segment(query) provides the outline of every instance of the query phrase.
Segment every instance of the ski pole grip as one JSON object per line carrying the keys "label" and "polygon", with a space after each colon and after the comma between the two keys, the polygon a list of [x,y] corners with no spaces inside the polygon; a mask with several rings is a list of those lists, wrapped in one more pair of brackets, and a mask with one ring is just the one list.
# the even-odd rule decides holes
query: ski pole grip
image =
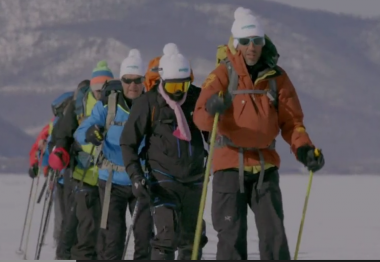
{"label": "ski pole grip", "polygon": [[315,148],[314,153],[315,157],[319,157],[320,155],[320,149]]}

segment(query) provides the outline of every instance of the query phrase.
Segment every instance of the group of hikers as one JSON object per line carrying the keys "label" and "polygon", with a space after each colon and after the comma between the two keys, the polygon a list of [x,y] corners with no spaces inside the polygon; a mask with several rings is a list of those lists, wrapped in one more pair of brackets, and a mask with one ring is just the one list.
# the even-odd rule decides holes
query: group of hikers
{"label": "group of hikers", "polygon": [[[134,260],[174,260],[176,250],[178,260],[191,260],[194,242],[210,143],[214,140],[214,154],[209,158],[212,163],[212,224],[218,236],[216,260],[247,260],[248,251],[247,234],[247,211],[248,205],[255,214],[261,260],[291,260],[285,231],[282,199],[279,181],[280,158],[275,149],[275,139],[280,132],[296,157],[308,170],[316,172],[324,166],[323,153],[315,154],[316,149],[305,130],[302,110],[296,91],[284,69],[276,65],[279,55],[274,44],[265,33],[262,25],[249,9],[240,7],[235,11],[229,44],[218,47],[216,68],[208,75],[201,88],[193,85],[194,76],[189,61],[174,43],[165,44],[162,55],[152,59],[146,69],[139,50],[133,48],[121,64],[119,77],[114,77],[105,60],[98,62],[89,80],[81,81],[75,91],[64,93],[52,102],[54,118],[41,132],[32,148],[29,175],[33,179],[43,174],[54,178],[55,220],[56,260],[120,260],[125,258],[127,232],[126,213],[131,212],[134,240]],[[197,259],[202,259],[202,252],[208,241],[206,234],[206,224],[203,220]],[[216,129],[213,122],[218,117]]]}

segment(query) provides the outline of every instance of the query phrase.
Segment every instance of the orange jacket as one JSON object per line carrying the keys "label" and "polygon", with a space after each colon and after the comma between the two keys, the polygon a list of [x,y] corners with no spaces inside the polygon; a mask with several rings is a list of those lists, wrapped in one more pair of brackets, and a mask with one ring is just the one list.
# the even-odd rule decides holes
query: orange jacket
{"label": "orange jacket", "polygon": [[38,163],[38,152],[39,150],[38,145],[40,140],[47,140],[47,139],[49,135],[49,124],[43,127],[43,128],[40,132],[34,144],[33,144],[29,154],[29,157],[30,167],[37,163]]}
{"label": "orange jacket", "polygon": [[[246,67],[244,59],[240,51],[238,51],[230,44],[227,51],[228,57],[239,76],[239,82],[238,89],[253,89],[262,90],[269,89],[268,79],[274,77],[277,83],[278,97],[278,112],[266,95],[258,95],[240,94],[236,95],[231,106],[220,118],[218,125],[218,133],[231,139],[235,145],[246,147],[253,147],[260,148],[262,152],[266,163],[280,167],[280,160],[279,156],[275,150],[266,149],[281,131],[282,136],[287,143],[291,145],[291,149],[295,154],[298,147],[307,144],[312,145],[303,123],[303,112],[296,91],[287,74],[282,68],[278,67],[272,74],[268,73],[266,77],[258,78],[253,84]],[[193,115],[193,119],[198,128],[204,131],[212,132],[213,117],[207,113],[205,106],[207,101],[213,94],[217,94],[221,91],[226,92],[229,84],[228,71],[225,65],[221,64],[210,74],[202,86],[202,90]],[[238,158],[238,149],[230,147],[214,148],[213,167],[214,171],[239,167]],[[259,165],[259,156],[257,152],[249,151],[245,151],[244,156],[245,166],[255,166]]]}

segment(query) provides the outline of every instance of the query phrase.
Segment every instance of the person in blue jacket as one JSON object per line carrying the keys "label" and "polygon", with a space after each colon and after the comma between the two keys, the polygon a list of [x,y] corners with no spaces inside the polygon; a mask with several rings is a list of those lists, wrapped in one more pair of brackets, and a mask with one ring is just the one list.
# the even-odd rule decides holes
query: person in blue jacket
{"label": "person in blue jacket", "polygon": [[[140,53],[137,49],[133,49],[122,63],[119,82],[122,87],[122,92],[117,92],[113,91],[109,94],[104,93],[102,98],[95,105],[90,116],[84,120],[76,131],[74,137],[79,144],[84,145],[90,143],[98,147],[98,151],[101,155],[98,159],[97,163],[99,167],[99,191],[102,207],[102,214],[100,235],[103,245],[98,255],[98,260],[121,260],[123,255],[124,245],[126,234],[126,214],[128,204],[131,216],[136,208],[137,213],[137,218],[134,222],[133,232],[135,240],[134,255],[134,260],[150,260],[150,241],[152,237],[152,231],[153,223],[150,211],[149,200],[149,196],[143,197],[138,199],[138,204],[136,205],[137,200],[132,191],[131,181],[129,176],[125,170],[119,141],[124,124],[128,121],[130,109],[132,106],[132,101],[143,93],[144,68]],[[144,144],[143,142],[140,147],[140,151]]]}

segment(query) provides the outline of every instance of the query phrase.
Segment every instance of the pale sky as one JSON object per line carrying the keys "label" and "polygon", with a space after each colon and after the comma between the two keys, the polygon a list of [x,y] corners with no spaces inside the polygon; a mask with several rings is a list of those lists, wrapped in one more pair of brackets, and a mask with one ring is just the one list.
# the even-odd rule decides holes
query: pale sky
{"label": "pale sky", "polygon": [[325,10],[330,11],[336,13],[343,13],[357,15],[365,17],[380,17],[380,0],[268,0],[271,1],[275,1],[280,3],[287,4],[298,7],[313,9]]}

